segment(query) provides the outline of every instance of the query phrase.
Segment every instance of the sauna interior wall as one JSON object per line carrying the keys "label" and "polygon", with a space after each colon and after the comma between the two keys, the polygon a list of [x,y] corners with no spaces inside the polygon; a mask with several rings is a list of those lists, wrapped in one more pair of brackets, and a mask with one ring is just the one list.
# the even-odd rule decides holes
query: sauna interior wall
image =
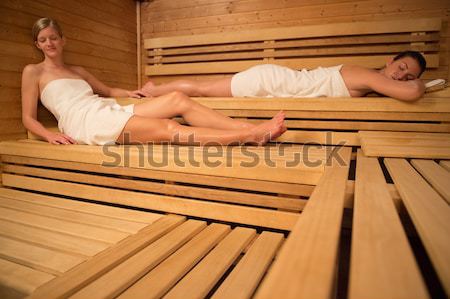
{"label": "sauna interior wall", "polygon": [[[441,46],[440,68],[428,75],[432,78],[449,78],[449,44],[450,30],[449,23],[450,1],[446,0],[394,0],[357,1],[353,0],[215,0],[187,0],[183,1],[155,0],[142,3],[141,8],[141,32],[143,38],[184,35],[204,33],[235,32],[250,29],[268,28],[282,26],[295,26],[344,22],[379,20],[389,20],[403,18],[409,19],[431,17],[440,17],[443,21],[443,29],[441,37]],[[145,51],[142,51],[142,61],[145,62]],[[142,79],[144,83],[146,78],[143,74]]]}
{"label": "sauna interior wall", "polygon": [[[48,16],[56,19],[60,24],[67,39],[65,57],[66,63],[81,65],[104,82],[111,85],[124,88],[135,89],[137,85],[136,5],[134,0],[106,0],[100,1],[78,0],[0,0],[0,140],[17,139],[26,137],[24,128],[21,123],[20,89],[22,68],[27,64],[40,62],[41,54],[33,45],[31,38],[31,28],[34,22],[41,17]],[[40,115],[40,119],[45,119],[46,115]],[[45,113],[45,109],[40,109],[40,113]]]}

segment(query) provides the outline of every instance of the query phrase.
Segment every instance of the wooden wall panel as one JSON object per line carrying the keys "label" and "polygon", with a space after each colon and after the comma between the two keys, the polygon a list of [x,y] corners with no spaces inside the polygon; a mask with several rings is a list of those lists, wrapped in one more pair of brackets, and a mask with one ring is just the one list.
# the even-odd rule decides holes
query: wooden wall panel
{"label": "wooden wall panel", "polygon": [[[441,36],[441,53],[440,62],[443,66],[432,73],[449,79],[450,33],[449,17],[450,5],[449,0],[376,0],[366,1],[344,0],[286,0],[282,1],[276,0],[195,0],[179,1],[155,0],[141,4],[141,33],[143,38],[222,32],[238,32],[242,30],[288,26],[294,26],[343,22],[350,22],[374,20],[389,20],[402,18],[439,17],[443,19],[443,28]],[[143,65],[146,57],[142,56]],[[145,76],[141,79],[145,82]]]}
{"label": "wooden wall panel", "polygon": [[66,63],[83,66],[108,85],[131,89],[135,89],[137,85],[136,12],[135,0],[108,0],[104,1],[76,0],[1,0],[0,5],[0,105],[3,107],[0,112],[0,140],[26,138],[25,130],[21,124],[20,95],[21,71],[26,64],[40,62],[43,55],[34,47],[31,35],[31,27],[36,20],[45,16],[54,18],[59,22],[67,39],[65,58]]}

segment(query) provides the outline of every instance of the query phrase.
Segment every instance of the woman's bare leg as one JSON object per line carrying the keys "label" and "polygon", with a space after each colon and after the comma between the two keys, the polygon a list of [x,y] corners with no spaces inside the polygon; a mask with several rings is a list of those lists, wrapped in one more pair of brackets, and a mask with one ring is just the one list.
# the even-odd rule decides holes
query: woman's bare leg
{"label": "woman's bare leg", "polygon": [[198,103],[192,100],[184,94],[180,92],[171,92],[171,93],[152,99],[140,104],[136,104],[134,110],[135,115],[151,118],[167,119],[177,116],[182,116],[189,125],[200,127],[222,129],[248,129],[254,127],[254,125],[246,122],[233,119]]}
{"label": "woman's bare leg", "polygon": [[228,77],[220,79],[195,81],[193,80],[178,80],[163,84],[159,85],[155,85],[153,82],[149,81],[142,87],[141,92],[148,96],[160,96],[171,92],[176,91],[182,92],[189,96],[221,97],[231,97],[231,77]]}
{"label": "woman's bare leg", "polygon": [[284,114],[280,112],[271,119],[248,130],[225,130],[197,127],[184,126],[172,120],[164,119],[153,119],[137,116],[136,115],[130,118],[117,140],[117,142],[123,144],[156,142],[154,143],[169,142],[179,144],[183,144],[204,145],[213,143],[218,144],[227,145],[244,143],[263,144],[278,137],[285,131],[284,122]]}

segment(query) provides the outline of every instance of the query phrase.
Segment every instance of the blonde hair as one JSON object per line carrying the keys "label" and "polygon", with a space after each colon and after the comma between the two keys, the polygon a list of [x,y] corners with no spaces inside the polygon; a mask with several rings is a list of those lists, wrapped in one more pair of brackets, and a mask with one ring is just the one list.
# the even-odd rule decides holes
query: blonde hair
{"label": "blonde hair", "polygon": [[57,32],[60,37],[63,37],[63,34],[61,28],[58,23],[54,20],[50,18],[41,18],[35,22],[32,28],[32,33],[33,41],[37,41],[38,35],[40,31],[48,27],[53,27]]}

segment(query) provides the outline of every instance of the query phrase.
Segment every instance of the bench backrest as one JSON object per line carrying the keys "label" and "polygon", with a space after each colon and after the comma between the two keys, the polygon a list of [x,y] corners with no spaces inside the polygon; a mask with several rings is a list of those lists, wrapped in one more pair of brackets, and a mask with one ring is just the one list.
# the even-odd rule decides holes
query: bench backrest
{"label": "bench backrest", "polygon": [[[437,68],[439,64],[439,44],[441,24],[441,19],[401,20],[360,22],[272,28],[237,32],[154,38],[146,39],[144,43],[145,49],[149,52],[145,74],[152,77],[157,76],[223,74],[236,73],[257,64],[268,63],[274,63],[287,66],[295,69],[344,64],[352,64],[375,68],[383,65],[387,59],[396,53],[407,50],[416,50],[424,53],[428,63],[428,68]],[[428,77],[434,76],[429,73]]]}

